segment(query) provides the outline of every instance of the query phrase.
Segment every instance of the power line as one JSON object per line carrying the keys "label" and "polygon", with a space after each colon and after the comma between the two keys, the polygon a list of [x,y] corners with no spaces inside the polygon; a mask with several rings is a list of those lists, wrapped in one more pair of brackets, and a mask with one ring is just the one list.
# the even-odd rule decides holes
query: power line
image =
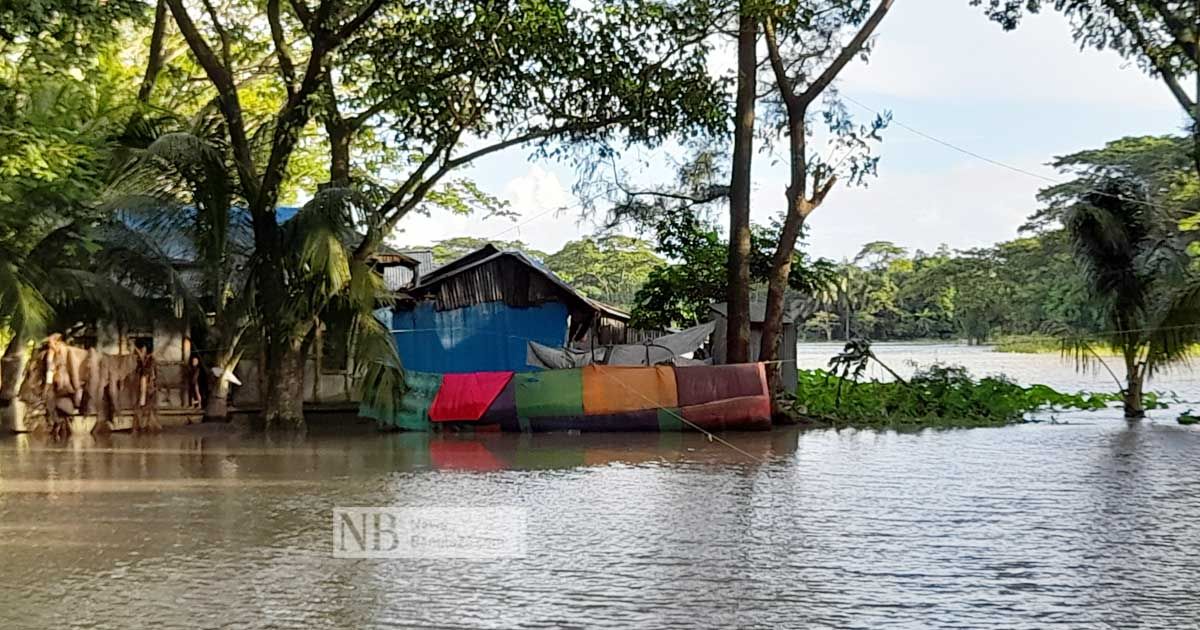
{"label": "power line", "polygon": [[[1067,182],[1033,172],[986,156],[937,137],[892,118],[890,122],[920,137],[992,165],[1057,185],[1061,185]],[[1092,188],[1084,188],[1083,192],[1109,197],[1123,201],[1144,205],[1150,208],[1162,211],[1169,211],[1169,209],[1146,200],[1126,197],[1101,190]],[[841,97],[870,113],[877,115],[883,115],[879,111],[843,93]]]}

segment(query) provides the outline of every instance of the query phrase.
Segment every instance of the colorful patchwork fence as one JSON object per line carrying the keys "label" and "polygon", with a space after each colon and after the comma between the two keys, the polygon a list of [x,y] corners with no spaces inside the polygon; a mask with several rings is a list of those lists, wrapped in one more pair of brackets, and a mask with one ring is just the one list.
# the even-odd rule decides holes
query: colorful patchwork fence
{"label": "colorful patchwork fence", "polygon": [[374,418],[384,425],[411,430],[424,430],[437,425],[469,425],[479,427],[496,427],[504,431],[679,431],[692,426],[710,431],[770,429],[771,409],[764,366],[760,364],[732,365],[680,367],[664,366],[590,366],[574,369],[521,372],[483,372],[444,375],[407,372],[409,389],[400,408],[394,411],[363,408],[362,415]]}

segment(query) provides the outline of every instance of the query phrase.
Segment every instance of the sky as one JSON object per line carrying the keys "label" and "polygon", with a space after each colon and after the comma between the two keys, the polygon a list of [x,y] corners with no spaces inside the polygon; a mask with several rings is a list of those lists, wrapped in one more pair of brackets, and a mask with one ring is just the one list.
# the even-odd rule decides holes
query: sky
{"label": "sky", "polygon": [[[1062,176],[1046,165],[1055,156],[1095,147],[1124,136],[1179,132],[1184,124],[1184,116],[1163,85],[1114,53],[1079,49],[1063,16],[1052,12],[1027,18],[1018,30],[1006,33],[965,0],[900,0],[879,27],[869,65],[857,59],[844,70],[836,87],[848,99],[850,112],[864,122],[878,111],[891,111],[895,123],[884,131],[877,177],[854,189],[840,184],[809,219],[808,252],[837,260],[852,257],[866,241],[887,240],[910,249],[933,250],[943,244],[959,249],[983,246],[1017,237],[1017,227],[1037,208],[1036,191]],[[597,233],[596,221],[582,216],[572,190],[578,176],[570,165],[532,158],[528,149],[513,149],[487,157],[463,173],[484,190],[509,201],[517,219],[433,215],[407,217],[392,240],[413,247],[456,236],[523,241],[542,251],[556,252],[565,242]],[[753,220],[764,222],[781,210],[787,175],[782,155],[757,154],[754,167]],[[640,149],[627,158],[647,164],[645,175],[667,182],[673,175],[670,152]],[[1020,173],[946,147],[904,127],[1031,174]]]}

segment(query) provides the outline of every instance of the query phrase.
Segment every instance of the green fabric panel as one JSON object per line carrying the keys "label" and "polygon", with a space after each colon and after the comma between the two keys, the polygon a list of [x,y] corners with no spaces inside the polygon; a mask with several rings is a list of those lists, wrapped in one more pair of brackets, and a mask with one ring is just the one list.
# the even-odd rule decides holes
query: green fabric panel
{"label": "green fabric panel", "polygon": [[578,369],[568,369],[516,373],[514,377],[517,415],[522,418],[576,416],[583,415],[582,371]]}
{"label": "green fabric panel", "polygon": [[658,411],[658,422],[660,432],[679,432],[683,430],[684,424],[680,418],[681,414],[679,408],[660,408]]}
{"label": "green fabric panel", "polygon": [[376,419],[381,425],[394,427],[407,430],[426,431],[430,429],[429,410],[442,382],[442,374],[411,371],[405,371],[405,382],[408,388],[403,397],[400,406],[394,410],[376,409],[363,405],[360,409],[360,416]]}

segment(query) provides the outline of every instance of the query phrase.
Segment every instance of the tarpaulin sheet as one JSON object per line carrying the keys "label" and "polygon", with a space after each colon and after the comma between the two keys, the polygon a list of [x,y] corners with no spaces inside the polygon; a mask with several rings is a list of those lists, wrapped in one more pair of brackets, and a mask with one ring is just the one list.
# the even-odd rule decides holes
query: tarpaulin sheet
{"label": "tarpaulin sheet", "polygon": [[533,341],[528,341],[526,361],[529,366],[550,369],[568,369],[580,367],[603,361],[608,350],[603,347],[586,350],[577,350],[573,349],[547,346]]}
{"label": "tarpaulin sheet", "polygon": [[593,365],[582,368],[583,378],[583,408],[586,415],[607,414],[677,406],[676,379],[674,369],[670,366],[639,367],[635,366],[603,366]]}
{"label": "tarpaulin sheet", "polygon": [[682,331],[659,337],[642,344],[617,345],[612,347],[605,361],[609,365],[652,365],[680,360],[683,355],[691,353],[703,346],[714,330],[715,322],[709,322]]}
{"label": "tarpaulin sheet", "polygon": [[701,404],[727,399],[751,396],[764,396],[768,394],[765,370],[762,363],[688,367],[682,366],[675,368],[679,406],[685,406]]}
{"label": "tarpaulin sheet", "polygon": [[498,424],[503,431],[518,431],[517,421],[514,379],[510,378],[508,382],[479,419],[480,424]]}
{"label": "tarpaulin sheet", "polygon": [[682,431],[686,428],[686,424],[682,420],[681,410],[677,408],[664,408],[656,410],[657,429],[661,432],[677,432]]}
{"label": "tarpaulin sheet", "polygon": [[582,372],[578,369],[515,373],[513,377],[517,415],[521,418],[526,418],[583,415]]}
{"label": "tarpaulin sheet", "polygon": [[478,421],[510,381],[513,373],[506,372],[478,372],[462,374],[446,374],[443,378],[441,386],[429,409],[429,417],[434,422],[459,421]]}
{"label": "tarpaulin sheet", "polygon": [[567,306],[560,302],[548,302],[528,307],[514,307],[501,302],[487,302],[439,312],[432,302],[419,302],[410,309],[397,307],[393,315],[392,330],[400,357],[407,368],[420,371],[444,373],[461,373],[526,369],[527,342],[532,340],[552,347],[561,345],[566,341],[568,314]]}
{"label": "tarpaulin sheet", "polygon": [[408,388],[401,400],[400,406],[393,410],[376,409],[364,404],[360,408],[359,415],[377,420],[380,424],[408,430],[428,430],[430,426],[429,409],[441,384],[443,375],[405,370],[405,383]]}
{"label": "tarpaulin sheet", "polygon": [[697,405],[683,407],[680,411],[682,416],[690,423],[708,431],[739,430],[769,430],[771,426],[771,408],[769,396],[762,395],[729,399]]}

